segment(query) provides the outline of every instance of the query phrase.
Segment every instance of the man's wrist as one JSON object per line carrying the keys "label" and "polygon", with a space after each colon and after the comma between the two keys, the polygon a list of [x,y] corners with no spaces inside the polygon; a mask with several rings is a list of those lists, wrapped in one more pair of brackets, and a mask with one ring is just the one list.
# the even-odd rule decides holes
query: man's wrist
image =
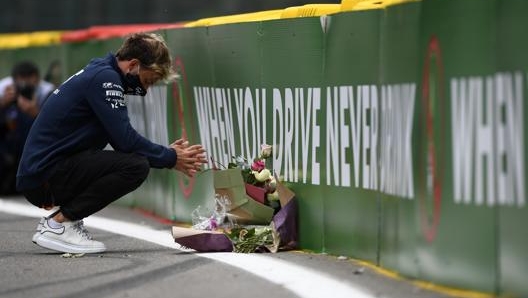
{"label": "man's wrist", "polygon": [[174,153],[174,164],[172,168],[175,168],[177,164],[178,158],[177,152],[175,148],[174,147],[170,147]]}

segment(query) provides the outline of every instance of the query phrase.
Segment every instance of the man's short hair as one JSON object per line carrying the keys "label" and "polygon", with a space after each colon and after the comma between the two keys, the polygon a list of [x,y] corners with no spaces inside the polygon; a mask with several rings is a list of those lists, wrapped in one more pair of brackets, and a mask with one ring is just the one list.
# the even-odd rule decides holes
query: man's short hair
{"label": "man's short hair", "polygon": [[13,67],[11,75],[13,79],[16,78],[20,77],[25,78],[30,77],[35,75],[38,77],[40,76],[38,67],[32,62],[30,61],[23,61],[18,63]]}
{"label": "man's short hair", "polygon": [[154,33],[136,33],[127,37],[122,45],[116,53],[117,59],[121,61],[126,60],[138,59],[143,67],[145,67],[153,71],[159,75],[161,80],[170,81],[178,77],[174,71],[172,65],[172,61],[168,47],[162,36]]}

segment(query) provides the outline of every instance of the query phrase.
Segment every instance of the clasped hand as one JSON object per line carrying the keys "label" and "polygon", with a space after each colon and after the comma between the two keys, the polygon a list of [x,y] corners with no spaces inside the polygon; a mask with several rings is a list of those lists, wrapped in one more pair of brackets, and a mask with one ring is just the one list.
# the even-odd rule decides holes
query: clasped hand
{"label": "clasped hand", "polygon": [[207,163],[204,146],[198,144],[189,146],[189,142],[184,139],[178,139],[169,146],[176,151],[177,156],[177,160],[174,169],[179,171],[192,178],[198,171],[200,171],[203,164]]}

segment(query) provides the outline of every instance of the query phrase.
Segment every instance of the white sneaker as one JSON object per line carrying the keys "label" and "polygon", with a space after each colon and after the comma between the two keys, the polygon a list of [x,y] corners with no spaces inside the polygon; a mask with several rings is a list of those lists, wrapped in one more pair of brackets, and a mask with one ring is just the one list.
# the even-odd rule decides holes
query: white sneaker
{"label": "white sneaker", "polygon": [[48,216],[45,216],[40,219],[38,224],[36,228],[36,232],[33,236],[32,238],[32,242],[36,244],[36,239],[42,234],[40,233],[43,227],[44,221],[55,216],[60,210],[61,209],[57,209]]}
{"label": "white sneaker", "polygon": [[68,253],[97,253],[105,251],[106,249],[105,245],[101,242],[96,241],[92,239],[88,232],[84,227],[82,220],[78,221],[71,221],[63,222],[62,227],[55,229],[48,225],[48,218],[43,219],[42,227],[37,237],[34,236],[35,242],[39,246],[53,250]]}
{"label": "white sneaker", "polygon": [[32,242],[36,244],[37,242],[38,237],[42,234],[40,233],[43,228],[44,222],[45,221],[47,220],[47,217],[42,217],[39,222],[36,229],[36,233],[34,234],[32,238]]}

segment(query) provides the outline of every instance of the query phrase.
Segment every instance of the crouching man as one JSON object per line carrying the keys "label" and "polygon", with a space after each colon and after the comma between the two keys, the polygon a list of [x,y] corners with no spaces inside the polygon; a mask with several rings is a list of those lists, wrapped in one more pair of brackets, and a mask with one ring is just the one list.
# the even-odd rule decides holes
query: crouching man
{"label": "crouching man", "polygon": [[[168,147],[153,143],[142,136],[130,125],[124,94],[145,95],[149,87],[159,81],[169,81],[175,77],[168,48],[164,40],[157,34],[138,33],[128,37],[116,53],[92,60],[89,64],[58,87],[45,102],[29,133],[22,155],[17,175],[17,188],[35,206],[49,210],[57,206],[58,210],[49,216],[42,218],[32,239],[36,244],[55,251],[75,253],[97,253],[107,250],[103,243],[93,240],[83,225],[83,219],[106,207],[107,205],[139,187],[145,180],[151,167],[176,169],[192,177],[206,161],[203,147],[199,145],[190,146],[183,140],[178,140]],[[115,150],[103,150],[109,143]]]}

